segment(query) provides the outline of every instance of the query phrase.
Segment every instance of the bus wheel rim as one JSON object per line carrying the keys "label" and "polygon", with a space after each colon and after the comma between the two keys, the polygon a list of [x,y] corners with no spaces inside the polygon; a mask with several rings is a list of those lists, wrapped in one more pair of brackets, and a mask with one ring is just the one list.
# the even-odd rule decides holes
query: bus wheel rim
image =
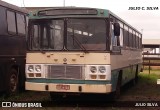
{"label": "bus wheel rim", "polygon": [[17,85],[17,79],[16,75],[12,74],[10,80],[10,89],[12,92],[16,91]]}

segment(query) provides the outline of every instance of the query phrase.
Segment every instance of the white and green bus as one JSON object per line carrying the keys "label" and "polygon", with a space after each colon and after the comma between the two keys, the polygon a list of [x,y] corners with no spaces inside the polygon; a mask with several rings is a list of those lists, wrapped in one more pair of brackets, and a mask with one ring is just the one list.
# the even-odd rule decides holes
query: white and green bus
{"label": "white and green bus", "polygon": [[131,81],[135,82],[138,78],[138,74],[140,71],[142,63],[142,34],[137,30],[120,18],[108,10],[103,9],[89,8],[67,7],[61,7],[57,8],[52,8],[33,12],[30,14],[29,23],[28,36],[27,40],[28,48],[26,59],[26,79],[25,86],[26,90],[39,91],[44,91],[49,92],[54,99],[54,96],[60,96],[74,94],[106,94],[110,93],[115,92],[117,96],[119,95],[121,86]]}

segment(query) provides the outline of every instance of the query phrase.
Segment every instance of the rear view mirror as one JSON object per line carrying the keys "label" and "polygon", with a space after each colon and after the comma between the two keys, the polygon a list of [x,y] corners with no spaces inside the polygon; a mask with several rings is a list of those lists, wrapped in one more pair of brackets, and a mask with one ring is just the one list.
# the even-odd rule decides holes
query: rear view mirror
{"label": "rear view mirror", "polygon": [[114,23],[114,35],[116,36],[120,36],[120,24],[118,23]]}

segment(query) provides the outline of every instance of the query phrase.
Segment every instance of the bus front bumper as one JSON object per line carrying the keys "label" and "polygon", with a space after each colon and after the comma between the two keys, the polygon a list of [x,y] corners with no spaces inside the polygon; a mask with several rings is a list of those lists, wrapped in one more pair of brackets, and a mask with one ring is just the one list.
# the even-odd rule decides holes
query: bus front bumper
{"label": "bus front bumper", "polygon": [[96,84],[60,84],[56,83],[58,84],[52,83],[41,83],[29,82],[25,82],[25,88],[26,90],[39,91],[57,92],[70,92],[75,93],[73,92],[78,93],[108,93],[112,92],[112,85],[110,84],[102,84],[104,85]]}

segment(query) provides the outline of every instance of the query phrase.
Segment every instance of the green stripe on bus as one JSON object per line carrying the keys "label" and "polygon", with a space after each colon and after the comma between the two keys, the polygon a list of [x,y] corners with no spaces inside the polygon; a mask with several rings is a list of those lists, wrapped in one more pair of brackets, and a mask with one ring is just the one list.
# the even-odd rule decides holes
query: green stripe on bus
{"label": "green stripe on bus", "polygon": [[33,78],[35,79],[29,78],[28,77],[26,81],[28,82],[43,83],[58,83],[73,84],[110,84],[110,81],[105,81],[107,80],[103,81],[99,81],[95,80],[97,81],[89,80],[74,80],[68,79],[70,80],[60,79],[51,79],[37,78],[38,79]]}

